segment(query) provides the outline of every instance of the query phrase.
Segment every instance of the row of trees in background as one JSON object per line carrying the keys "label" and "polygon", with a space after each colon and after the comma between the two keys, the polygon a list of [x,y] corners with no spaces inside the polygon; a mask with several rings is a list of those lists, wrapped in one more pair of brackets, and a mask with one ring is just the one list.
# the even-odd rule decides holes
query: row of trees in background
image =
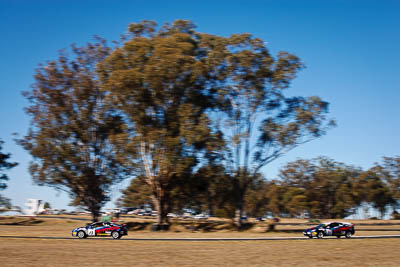
{"label": "row of trees in background", "polygon": [[[266,205],[265,209],[276,215],[299,216],[305,213],[314,218],[343,218],[347,216],[355,214],[358,209],[368,204],[380,212],[382,218],[389,207],[397,208],[400,195],[400,189],[399,185],[400,179],[400,157],[394,158],[384,158],[383,162],[365,171],[360,168],[355,167],[344,164],[325,157],[320,157],[312,160],[299,160],[289,163],[279,172],[280,180],[270,182],[266,187],[265,200]],[[258,212],[257,208],[253,208],[253,212]]]}
{"label": "row of trees in background", "polygon": [[[400,197],[400,157],[385,157],[382,162],[365,171],[360,168],[344,164],[325,157],[319,157],[311,160],[300,159],[288,163],[280,170],[278,179],[267,181],[260,175],[252,181],[245,195],[245,209],[247,216],[261,217],[269,213],[273,216],[282,217],[341,218],[357,213],[358,209],[368,205],[379,211],[381,218],[389,208],[398,209]],[[234,188],[230,182],[229,173],[220,166],[208,166],[198,170],[187,185],[177,184],[173,191],[177,193],[171,206],[171,211],[180,213],[183,207],[192,208],[199,212],[206,212],[213,215],[233,218],[235,214]],[[123,195],[119,201],[122,206],[139,206],[150,202],[150,194],[142,178],[138,177],[132,181],[129,187],[122,191]]]}
{"label": "row of trees in background", "polygon": [[[62,52],[58,59],[37,67],[33,89],[24,93],[31,105],[25,110],[32,118],[30,130],[19,142],[34,157],[29,169],[36,184],[51,186],[67,192],[73,200],[71,204],[85,206],[93,215],[93,220],[97,219],[100,209],[108,199],[111,186],[128,177],[140,177],[133,180],[140,192],[148,192],[157,211],[159,224],[168,223],[167,213],[174,207],[182,205],[181,198],[186,198],[186,204],[206,200],[210,207],[221,207],[213,202],[231,203],[230,209],[224,208],[229,214],[234,214],[239,227],[248,195],[256,184],[262,185],[261,168],[298,146],[323,135],[335,122],[327,118],[328,103],[317,97],[287,96],[286,91],[303,64],[296,55],[281,51],[276,57],[271,56],[264,41],[249,34],[236,34],[226,37],[196,32],[195,27],[190,21],[178,20],[171,25],[167,23],[160,27],[149,21],[129,25],[128,31],[117,45],[110,47],[101,39],[84,47],[72,46],[72,56]],[[198,188],[204,188],[199,199],[192,197],[199,192]],[[219,190],[230,193],[220,195]]]}

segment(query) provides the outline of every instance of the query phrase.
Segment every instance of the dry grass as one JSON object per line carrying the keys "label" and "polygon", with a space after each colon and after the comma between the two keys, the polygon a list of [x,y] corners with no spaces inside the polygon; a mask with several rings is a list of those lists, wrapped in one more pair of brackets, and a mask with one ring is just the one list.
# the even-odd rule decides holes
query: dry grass
{"label": "dry grass", "polygon": [[[275,237],[302,236],[302,232],[294,232],[310,227],[303,225],[277,225],[277,232],[265,232],[267,223],[258,223],[250,229],[243,231],[237,231],[229,227],[230,223],[224,223],[216,224],[210,223],[212,229],[207,231],[207,227],[197,227],[202,223],[196,222],[188,223],[190,222],[175,223],[171,226],[171,230],[167,232],[149,232],[150,223],[139,219],[128,218],[124,220],[131,226],[129,230],[129,237],[146,238],[194,238],[198,237],[207,238],[212,238],[259,237]],[[71,236],[71,230],[77,227],[86,225],[88,221],[81,221],[66,219],[55,219],[39,217],[35,219],[24,217],[6,218],[8,217],[0,217],[0,235],[37,236],[68,237]],[[367,235],[400,235],[400,231],[378,231],[385,230],[400,229],[400,225],[387,225],[371,226],[357,225],[358,221],[356,224],[356,235],[360,236]],[[363,221],[362,224],[375,222],[391,224],[396,223],[395,221]],[[147,227],[141,230],[136,224],[140,226],[143,224]],[[376,229],[376,231],[362,231],[367,228],[370,229]],[[296,219],[292,221],[288,221],[288,223],[299,222]],[[283,232],[279,232],[279,230],[287,230]]]}
{"label": "dry grass", "polygon": [[0,243],[0,258],[1,266],[377,266],[400,266],[400,259],[398,249],[400,245],[400,240],[395,239],[379,240],[346,240],[342,239],[291,241],[257,241],[225,242],[215,241],[211,242],[151,241],[95,240],[58,240],[2,239]]}
{"label": "dry grass", "polygon": [[[400,245],[400,239],[339,239],[280,241],[150,241],[115,240],[110,238],[81,240],[77,239],[65,240],[27,239],[0,238],[0,266],[108,266],[236,266],[394,266],[400,266],[400,253],[398,249]],[[86,222],[64,219],[39,218],[33,220],[29,218],[0,218],[0,235],[41,236],[69,237],[73,228],[87,224]],[[156,238],[231,237],[301,236],[301,233],[265,233],[260,230],[263,224],[246,231],[239,232],[223,227],[216,232],[189,231],[177,223],[169,232],[150,232],[146,229],[138,231],[130,231],[128,237],[147,238]],[[367,235],[400,234],[400,232],[388,231],[357,231],[355,235]],[[379,227],[383,229],[393,227],[388,225]],[[291,229],[289,224],[281,228]],[[303,222],[291,220],[287,223]],[[138,220],[129,218],[130,223]],[[386,223],[395,223],[393,220]]]}

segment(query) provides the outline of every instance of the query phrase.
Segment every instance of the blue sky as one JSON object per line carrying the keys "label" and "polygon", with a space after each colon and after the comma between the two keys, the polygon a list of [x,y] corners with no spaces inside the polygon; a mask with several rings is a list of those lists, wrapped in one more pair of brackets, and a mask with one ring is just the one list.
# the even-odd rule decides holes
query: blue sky
{"label": "blue sky", "polygon": [[[3,151],[12,153],[12,159],[21,164],[9,172],[10,180],[7,189],[0,193],[12,199],[13,204],[22,205],[25,198],[38,198],[49,202],[56,208],[68,208],[69,198],[65,193],[58,193],[51,188],[34,186],[27,169],[31,156],[13,142],[12,133],[26,134],[29,124],[29,118],[22,109],[28,105],[20,92],[28,89],[33,82],[34,69],[41,62],[55,58],[59,49],[65,48],[74,43],[82,45],[91,40],[93,35],[99,35],[109,40],[117,40],[131,22],[137,22],[144,19],[160,22],[170,22],[176,19],[190,19],[198,26],[197,31],[227,36],[233,33],[247,32],[268,42],[268,46],[273,55],[282,50],[296,53],[308,67],[299,73],[289,92],[294,95],[317,95],[331,103],[330,115],[337,120],[338,126],[322,138],[298,148],[264,168],[264,175],[273,179],[282,165],[297,158],[309,158],[324,155],[343,162],[367,168],[385,156],[400,156],[399,125],[400,105],[400,54],[398,49],[400,42],[400,1],[353,1],[349,0],[313,1],[221,1],[117,1],[46,1],[0,0],[0,138],[6,142]],[[119,190],[127,185],[127,181],[115,187],[112,196],[113,200],[106,207],[112,207]]]}

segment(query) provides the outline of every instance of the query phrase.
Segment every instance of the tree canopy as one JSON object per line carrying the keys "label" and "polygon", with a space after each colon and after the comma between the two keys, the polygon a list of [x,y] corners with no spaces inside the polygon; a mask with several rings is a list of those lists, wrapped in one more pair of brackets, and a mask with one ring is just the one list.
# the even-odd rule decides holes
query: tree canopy
{"label": "tree canopy", "polygon": [[137,169],[137,174],[143,174],[146,182],[150,187],[155,206],[158,212],[158,224],[166,223],[170,200],[170,193],[173,189],[174,181],[189,177],[193,169],[207,150],[211,151],[210,146],[217,143],[217,133],[210,128],[210,119],[205,111],[215,106],[217,66],[218,59],[213,55],[211,45],[214,42],[210,36],[195,32],[193,24],[189,21],[177,20],[172,25],[166,24],[161,27],[157,31],[155,23],[146,21],[129,25],[129,33],[124,43],[114,51],[110,55],[99,68],[102,78],[109,93],[109,99],[121,112],[127,126],[126,136],[124,145],[126,160]]}
{"label": "tree canopy", "polygon": [[356,190],[359,177],[363,171],[359,168],[352,167],[325,157],[320,157],[310,160],[299,160],[289,163],[281,169],[280,174],[282,181],[282,185],[288,189],[285,195],[287,198],[285,202],[290,202],[288,211],[291,215],[291,209],[298,211],[292,215],[299,215],[304,212],[307,211],[311,217],[324,218],[343,218],[353,213],[354,209],[358,203]]}
{"label": "tree canopy", "polygon": [[39,185],[47,185],[67,192],[72,198],[72,205],[85,207],[93,214],[93,220],[97,220],[101,207],[108,199],[108,194],[111,186],[126,177],[126,170],[118,157],[113,141],[122,131],[123,124],[121,119],[105,101],[106,93],[101,90],[102,85],[96,71],[97,65],[104,60],[110,51],[103,40],[99,40],[95,43],[82,47],[72,46],[72,55],[68,57],[65,52],[61,52],[58,59],[39,66],[36,70],[35,79],[32,90],[24,93],[31,105],[25,111],[32,117],[31,126],[27,135],[18,142],[34,157],[29,168],[35,182]]}
{"label": "tree canopy", "polygon": [[298,146],[320,137],[325,134],[328,129],[335,125],[335,121],[327,118],[329,104],[317,96],[306,97],[298,96],[287,96],[286,92],[297,73],[305,66],[296,55],[285,52],[279,52],[276,57],[271,56],[264,41],[249,34],[234,34],[227,38],[221,38],[219,44],[224,48],[217,51],[222,59],[220,76],[223,82],[218,91],[219,109],[218,124],[222,133],[225,146],[223,153],[224,164],[230,175],[237,213],[237,224],[240,225],[245,201],[246,191],[260,174],[260,170],[268,164]]}
{"label": "tree canopy", "polygon": [[[83,47],[72,46],[72,56],[62,52],[58,59],[42,65],[37,69],[32,90],[24,93],[31,105],[25,110],[33,119],[28,133],[19,143],[35,157],[29,168],[36,183],[51,186],[69,193],[73,199],[72,204],[86,206],[96,219],[102,205],[107,201],[110,187],[129,175],[138,177],[149,186],[153,203],[158,212],[158,224],[168,223],[167,213],[171,210],[172,204],[190,192],[196,192],[204,198],[214,197],[223,183],[230,193],[220,201],[208,201],[209,210],[228,199],[233,201],[239,225],[245,205],[247,190],[256,188],[264,166],[298,146],[322,136],[335,122],[327,118],[329,104],[318,97],[287,96],[285,92],[303,65],[296,55],[280,51],[276,57],[271,56],[264,41],[249,34],[236,34],[226,37],[197,32],[192,21],[177,20],[170,24],[159,26],[150,20],[130,24],[127,32],[118,44],[109,48],[103,39]],[[302,202],[295,189],[296,201]],[[177,190],[181,190],[182,197],[178,197]],[[217,175],[210,174],[213,170],[217,170]],[[299,212],[295,208],[291,208],[293,213]]]}

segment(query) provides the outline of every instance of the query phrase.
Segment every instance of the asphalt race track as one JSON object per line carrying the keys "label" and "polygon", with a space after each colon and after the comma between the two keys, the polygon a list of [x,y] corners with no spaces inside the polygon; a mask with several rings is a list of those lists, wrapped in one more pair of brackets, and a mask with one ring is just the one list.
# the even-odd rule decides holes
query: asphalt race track
{"label": "asphalt race track", "polygon": [[[267,237],[263,238],[122,238],[117,240],[134,241],[257,241],[290,240],[317,240],[316,238],[311,239],[307,237]],[[29,239],[44,239],[67,240],[80,240],[76,237],[57,237],[35,236],[6,236],[2,235],[0,238],[6,238]],[[341,238],[342,240],[361,239],[387,239],[400,238],[400,235],[375,235],[373,236],[353,236],[350,238]],[[110,240],[117,241],[111,238],[97,237],[91,237],[84,240]],[[325,237],[318,240],[322,240],[339,239],[335,237]]]}

